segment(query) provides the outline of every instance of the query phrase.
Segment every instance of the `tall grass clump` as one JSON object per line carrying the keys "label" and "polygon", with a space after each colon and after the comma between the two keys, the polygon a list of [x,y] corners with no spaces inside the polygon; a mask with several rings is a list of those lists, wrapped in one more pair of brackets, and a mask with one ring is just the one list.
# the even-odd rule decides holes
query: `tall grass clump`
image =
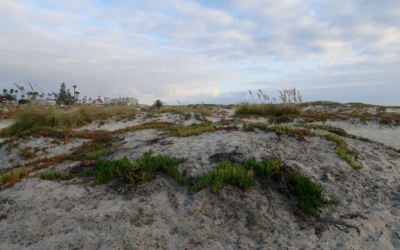
{"label": "tall grass clump", "polygon": [[25,131],[38,127],[63,128],[74,128],[82,126],[91,122],[96,119],[105,119],[114,116],[125,116],[134,117],[137,112],[135,108],[129,107],[119,107],[105,108],[82,106],[75,110],[66,112],[56,107],[33,106],[22,111],[14,117],[15,121],[10,127],[5,129],[2,134],[10,136],[16,135]]}
{"label": "tall grass clump", "polygon": [[129,106],[120,106],[104,107],[86,106],[87,111],[91,113],[94,117],[94,119],[102,119],[104,120],[110,117],[131,118],[135,118],[138,112],[136,108]]}
{"label": "tall grass clump", "polygon": [[[269,116],[273,116],[278,117],[288,115],[297,115],[301,114],[302,110],[301,105],[297,105],[301,103],[301,98],[300,93],[294,89],[290,90],[279,91],[281,95],[280,96],[282,103],[279,105],[275,98],[270,99],[268,95],[264,94],[260,89],[257,93],[259,99],[262,102],[255,102],[253,98],[252,98],[252,102],[244,101],[236,106],[235,111],[235,115],[248,115]],[[252,92],[249,90],[250,95],[252,96]]]}
{"label": "tall grass clump", "polygon": [[116,178],[119,178],[134,185],[136,185],[142,182],[147,182],[158,170],[170,176],[179,183],[186,186],[186,181],[180,174],[178,170],[178,165],[179,165],[187,160],[183,158],[174,159],[164,155],[152,156],[152,150],[144,153],[142,157],[135,162],[130,162],[126,156],[121,160],[107,161],[98,160],[96,170],[85,172],[89,176],[94,177],[96,184],[104,184]]}
{"label": "tall grass clump", "polygon": [[88,111],[86,107],[81,108],[77,110],[70,112],[64,112],[63,110],[53,107],[43,107],[33,106],[22,111],[14,117],[15,121],[10,127],[6,129],[5,133],[11,136],[36,127],[41,127],[64,128],[64,127],[73,128],[78,127],[86,124],[92,121],[93,119],[92,113]]}

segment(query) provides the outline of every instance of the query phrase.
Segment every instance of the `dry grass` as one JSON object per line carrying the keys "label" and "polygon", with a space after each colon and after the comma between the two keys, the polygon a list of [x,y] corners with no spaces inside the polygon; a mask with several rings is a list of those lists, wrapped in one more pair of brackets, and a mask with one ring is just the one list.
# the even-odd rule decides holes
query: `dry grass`
{"label": "dry grass", "polygon": [[132,117],[134,118],[137,112],[136,108],[128,107],[123,107],[119,106],[115,107],[107,107],[101,108],[97,107],[83,106],[79,108],[65,111],[56,107],[33,106],[22,111],[17,115],[15,117],[15,121],[9,128],[5,129],[1,132],[1,135],[6,136],[13,136],[28,130],[31,130],[37,127],[60,128],[74,128],[82,126],[91,122],[96,119],[100,119],[103,120],[115,116]]}
{"label": "dry grass", "polygon": [[14,183],[19,181],[24,178],[28,177],[28,170],[25,168],[21,168],[23,169],[16,169],[12,171],[2,175],[0,175],[0,185],[9,186],[10,186]]}
{"label": "dry grass", "polygon": [[202,105],[183,105],[179,106],[163,106],[159,111],[158,109],[157,113],[174,113],[184,115],[189,112],[199,113],[200,115],[204,117],[207,116],[212,116],[212,113],[210,109]]}
{"label": "dry grass", "polygon": [[251,91],[249,90],[251,96],[252,102],[244,101],[235,107],[235,116],[244,115],[272,116],[277,117],[288,115],[299,115],[302,113],[302,109],[300,105],[301,101],[301,97],[299,92],[298,93],[295,89],[280,91],[280,98],[283,102],[279,105],[274,97],[271,98],[260,90],[257,91],[258,101],[254,101],[253,96]]}

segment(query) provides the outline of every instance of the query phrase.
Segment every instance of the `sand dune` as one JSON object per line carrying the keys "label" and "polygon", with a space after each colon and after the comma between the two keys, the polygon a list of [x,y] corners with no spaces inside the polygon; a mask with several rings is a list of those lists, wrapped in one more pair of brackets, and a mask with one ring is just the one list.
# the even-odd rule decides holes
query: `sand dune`
{"label": "sand dune", "polygon": [[[328,205],[320,208],[321,218],[317,219],[301,212],[296,199],[290,196],[280,181],[273,182],[257,179],[252,190],[245,192],[235,186],[228,185],[217,193],[212,193],[209,187],[197,193],[191,193],[168,176],[158,173],[151,181],[132,188],[127,184],[117,181],[102,185],[95,185],[93,180],[80,174],[70,181],[48,181],[35,178],[36,174],[47,171],[76,172],[75,162],[68,161],[31,173],[30,177],[0,191],[0,213],[7,216],[0,221],[0,249],[239,249],[400,249],[400,153],[384,145],[400,148],[400,128],[370,121],[367,125],[353,121],[326,121],[330,125],[343,128],[350,133],[368,138],[384,144],[369,142],[343,137],[348,147],[360,153],[355,160],[364,167],[359,170],[354,169],[335,152],[336,143],[324,139],[325,130],[316,130],[317,136],[299,140],[298,136],[288,134],[280,136],[273,132],[267,132],[257,129],[253,132],[244,132],[240,123],[237,130],[208,132],[198,136],[180,137],[168,137],[153,129],[142,130],[120,134],[121,144],[101,159],[110,160],[126,157],[133,161],[147,151],[178,158],[187,158],[186,162],[179,166],[179,170],[185,178],[192,179],[215,168],[219,162],[213,156],[218,154],[227,156],[234,160],[243,161],[253,156],[259,161],[269,158],[281,158],[290,169],[298,169],[323,187],[325,195],[338,201],[338,205]],[[70,152],[87,140],[74,138],[69,144],[57,143],[51,138],[29,136],[4,145],[0,149],[1,161],[0,170],[4,170],[16,163],[22,164],[29,161],[20,155],[22,149],[39,147],[37,157],[52,156]],[[155,120],[173,122],[188,125],[199,122],[193,117],[185,121],[178,115],[168,113],[152,119],[146,119],[143,114],[134,119],[117,122],[111,118],[100,128],[97,121],[77,130],[115,130]],[[220,114],[224,108],[215,108],[213,116],[207,118],[215,123],[225,116]],[[246,122],[264,122],[263,118],[247,118]],[[226,109],[226,114],[233,115],[232,110]]]}

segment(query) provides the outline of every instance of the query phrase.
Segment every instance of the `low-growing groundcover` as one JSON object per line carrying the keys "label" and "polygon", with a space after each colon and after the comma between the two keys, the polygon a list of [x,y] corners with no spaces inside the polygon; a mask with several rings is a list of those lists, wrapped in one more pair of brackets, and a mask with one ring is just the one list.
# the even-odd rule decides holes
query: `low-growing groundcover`
{"label": "low-growing groundcover", "polygon": [[186,161],[184,158],[174,159],[168,156],[160,155],[156,156],[152,156],[153,152],[149,151],[143,154],[143,156],[133,163],[128,160],[126,156],[120,160],[106,161],[98,160],[96,169],[92,171],[87,171],[86,175],[94,177],[97,184],[104,184],[116,178],[120,178],[131,183],[133,185],[143,182],[148,182],[157,171],[161,171],[170,176],[179,183],[186,186],[186,180],[180,175],[177,167]]}
{"label": "low-growing groundcover", "polygon": [[[180,174],[178,170],[178,166],[186,161],[185,157],[176,159],[163,155],[152,156],[153,152],[149,151],[144,153],[142,157],[135,162],[130,162],[126,156],[121,160],[106,161],[98,160],[96,170],[87,171],[85,175],[94,177],[96,184],[104,184],[116,178],[135,185],[149,181],[158,170],[170,176],[181,185],[188,185],[188,182]],[[280,171],[283,164],[282,160],[278,159],[269,159],[259,164],[253,156],[243,163],[234,163],[226,159],[221,161],[216,168],[201,176],[197,177],[198,183],[189,187],[189,191],[193,192],[197,192],[211,185],[212,185],[212,192],[216,193],[226,185],[235,185],[245,191],[249,191],[253,187],[254,181],[254,177],[257,176],[268,179],[270,181],[279,181]],[[289,187],[289,192],[298,198],[300,207],[307,213],[317,218],[321,215],[315,209],[326,204],[337,205],[336,201],[325,198],[322,194],[322,186],[318,184],[313,183],[310,178],[296,170],[290,174],[289,180],[287,184]]]}
{"label": "low-growing groundcover", "polygon": [[62,180],[69,180],[73,178],[74,178],[74,176],[73,174],[65,173],[55,171],[53,172],[46,172],[38,174],[36,177],[40,179],[47,180],[61,179]]}

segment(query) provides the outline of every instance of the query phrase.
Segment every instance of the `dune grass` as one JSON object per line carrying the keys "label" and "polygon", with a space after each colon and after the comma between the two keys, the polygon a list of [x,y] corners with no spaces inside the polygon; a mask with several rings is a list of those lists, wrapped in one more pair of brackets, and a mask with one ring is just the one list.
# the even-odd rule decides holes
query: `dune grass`
{"label": "dune grass", "polygon": [[248,101],[244,101],[238,104],[235,108],[235,116],[246,115],[269,116],[278,117],[288,115],[299,115],[302,113],[302,109],[300,105],[302,101],[301,98],[300,93],[294,89],[289,90],[280,91],[280,98],[283,103],[279,104],[274,97],[270,99],[271,98],[260,90],[258,90],[257,94],[258,98],[255,102],[251,91],[249,90],[251,96],[252,102]]}
{"label": "dune grass", "polygon": [[240,103],[237,107],[235,107],[235,116],[246,115],[271,116],[278,117],[286,115],[300,115],[302,112],[302,108],[299,106],[295,104],[257,104],[245,102]]}
{"label": "dune grass", "polygon": [[310,106],[316,106],[333,107],[337,107],[335,106],[341,107],[345,105],[338,102],[328,101],[313,101],[311,102],[306,102],[299,104],[303,107]]}
{"label": "dune grass", "polygon": [[203,105],[182,105],[180,106],[165,106],[156,112],[159,113],[173,113],[180,114],[183,116],[184,116],[189,112],[198,113],[203,117],[208,116],[212,116],[212,112],[206,107],[201,106]]}
{"label": "dune grass", "polygon": [[102,108],[86,106],[83,106],[71,111],[66,112],[56,107],[32,106],[32,107],[22,110],[19,114],[14,117],[15,121],[12,125],[1,132],[1,135],[6,136],[14,136],[29,130],[33,130],[36,128],[41,128],[45,127],[50,128],[74,128],[82,126],[91,122],[96,119],[101,119],[103,120],[113,116],[118,116],[135,117],[137,110],[131,107],[119,107],[121,106],[106,108]]}

